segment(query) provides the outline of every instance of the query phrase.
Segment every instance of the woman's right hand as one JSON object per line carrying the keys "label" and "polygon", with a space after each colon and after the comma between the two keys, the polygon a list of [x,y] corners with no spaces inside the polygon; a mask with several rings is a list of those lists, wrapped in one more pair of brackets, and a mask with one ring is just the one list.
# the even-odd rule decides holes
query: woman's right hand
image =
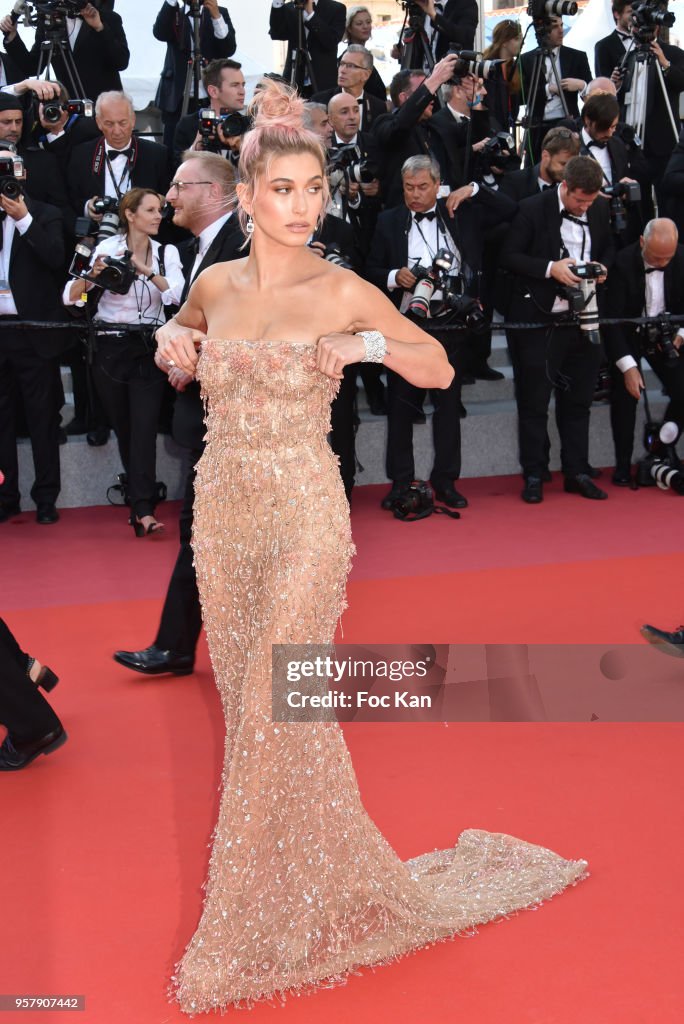
{"label": "woman's right hand", "polygon": [[89,277],[93,278],[97,278],[99,276],[106,265],[102,256],[98,255],[89,273]]}
{"label": "woman's right hand", "polygon": [[190,376],[194,376],[199,356],[198,348],[207,336],[200,331],[181,326],[173,319],[157,330],[155,336],[157,344],[157,349],[155,355],[155,362],[159,369],[166,373],[174,367],[178,367]]}

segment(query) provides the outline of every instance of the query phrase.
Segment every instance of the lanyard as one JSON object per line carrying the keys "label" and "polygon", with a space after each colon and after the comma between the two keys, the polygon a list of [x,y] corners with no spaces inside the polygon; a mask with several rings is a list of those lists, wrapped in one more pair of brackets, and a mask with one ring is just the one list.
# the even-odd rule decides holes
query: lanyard
{"label": "lanyard", "polygon": [[127,157],[124,169],[118,181],[116,179],[108,152],[106,152],[105,157],[106,161],[116,194],[118,200],[121,200],[123,195],[121,188],[122,183],[127,174],[130,176],[130,169],[129,158]]}
{"label": "lanyard", "polygon": [[[456,276],[460,273],[461,265],[461,259],[459,251],[455,253],[449,244],[449,240],[443,227],[438,213],[436,214],[435,221],[437,236],[437,247],[439,250],[440,244],[440,234],[444,239],[445,246],[456,257],[457,265],[453,268],[449,276]],[[424,234],[420,223],[414,220],[413,222],[418,230],[433,262],[436,255]]]}

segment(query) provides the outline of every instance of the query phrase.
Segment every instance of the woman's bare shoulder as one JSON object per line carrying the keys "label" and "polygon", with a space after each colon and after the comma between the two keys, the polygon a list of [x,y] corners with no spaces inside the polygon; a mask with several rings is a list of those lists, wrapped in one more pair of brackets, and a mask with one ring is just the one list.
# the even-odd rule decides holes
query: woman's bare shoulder
{"label": "woman's bare shoulder", "polygon": [[200,284],[203,289],[221,289],[228,285],[233,285],[237,280],[246,262],[246,258],[215,263],[208,267],[199,274],[196,279],[196,283]]}

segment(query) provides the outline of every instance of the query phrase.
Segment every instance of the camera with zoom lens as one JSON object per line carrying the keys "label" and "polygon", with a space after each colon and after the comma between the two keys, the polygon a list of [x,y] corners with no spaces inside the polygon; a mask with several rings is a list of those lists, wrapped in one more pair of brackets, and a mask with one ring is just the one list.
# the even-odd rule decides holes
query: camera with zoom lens
{"label": "camera with zoom lens", "polygon": [[119,215],[119,200],[114,197],[97,197],[92,204],[95,213],[102,215],[102,219],[96,227],[96,237],[98,242],[119,233],[121,221]]}
{"label": "camera with zoom lens", "polygon": [[424,512],[434,507],[434,500],[432,490],[429,484],[424,481],[415,481],[404,489],[395,499],[390,507],[398,518],[404,518]]}
{"label": "camera with zoom lens", "polygon": [[577,15],[578,5],[574,0],[528,0],[527,15],[532,21],[538,45],[543,48],[550,48],[550,43],[548,35],[552,26],[551,19]]}
{"label": "camera with zoom lens", "polygon": [[650,323],[642,325],[639,329],[645,354],[651,356],[659,353],[663,358],[667,366],[672,367],[677,366],[680,355],[678,350],[674,345],[673,341],[679,329],[678,325],[671,323],[669,313],[662,313]]}
{"label": "camera with zoom lens", "polygon": [[424,28],[425,20],[425,11],[413,0],[398,0],[405,12],[408,25],[414,31],[419,31]]}
{"label": "camera with zoom lens", "polygon": [[446,289],[445,280],[454,263],[454,254],[445,248],[438,251],[430,268],[418,263],[410,271],[417,279],[407,311],[422,319],[430,316],[430,303],[436,290]]}
{"label": "camera with zoom lens", "polygon": [[627,213],[626,206],[641,201],[641,188],[639,182],[618,182],[602,187],[602,193],[610,198],[609,206],[611,221],[614,230],[619,233],[625,230],[627,226]]}
{"label": "camera with zoom lens", "polygon": [[343,181],[361,184],[369,184],[379,176],[379,168],[370,160],[358,144],[347,144],[338,148],[330,155],[328,169],[331,191],[335,191]]}
{"label": "camera with zoom lens", "polygon": [[219,136],[219,128],[225,138],[242,136],[250,130],[252,122],[250,117],[223,107],[218,114],[211,108],[204,108],[199,111],[199,131],[203,150],[217,153],[226,148],[226,144]]}
{"label": "camera with zoom lens", "polygon": [[632,6],[632,24],[633,34],[638,43],[647,46],[655,39],[657,27],[672,27],[675,22],[675,14],[663,9],[661,2],[650,0]]}
{"label": "camera with zoom lens", "polygon": [[69,276],[93,283],[102,289],[121,295],[127,294],[137,275],[136,271],[130,259],[131,251],[127,249],[122,257],[106,256],[102,257],[102,261],[105,265],[98,276],[92,276],[90,264],[92,256],[93,248],[84,241],[80,241],[76,246],[73,258],[69,268]]}
{"label": "camera with zoom lens", "polygon": [[677,455],[675,446],[680,434],[680,427],[673,421],[667,421],[662,424],[650,421],[644,425],[644,446],[647,454],[637,465],[636,480],[639,486],[657,486],[663,490],[670,489],[680,495],[684,495],[684,475],[681,471],[681,463]]}
{"label": "camera with zoom lens", "polygon": [[22,158],[17,156],[0,158],[0,195],[12,200],[18,200],[23,194],[23,171],[24,163]]}
{"label": "camera with zoom lens", "polygon": [[70,117],[75,114],[87,117],[92,117],[94,109],[93,103],[89,100],[85,99],[78,99],[63,103],[57,99],[43,103],[43,120],[51,124],[55,124],[59,122],[64,112]]}
{"label": "camera with zoom lens", "polygon": [[499,131],[485,142],[480,151],[476,153],[476,174],[478,179],[486,180],[491,183],[493,176],[492,171],[493,167],[501,171],[505,170],[512,158],[516,157],[514,137],[506,131]]}
{"label": "camera with zoom lens", "polygon": [[481,52],[461,49],[460,45],[451,45],[449,53],[456,53],[458,58],[454,65],[453,75],[447,84],[458,85],[463,77],[470,75],[486,80],[498,73],[505,62],[503,59],[497,59],[483,60]]}
{"label": "camera with zoom lens", "polygon": [[468,295],[447,291],[445,295],[445,305],[468,330],[475,333],[484,333],[489,327],[489,323],[478,300]]}
{"label": "camera with zoom lens", "polygon": [[339,245],[333,243],[329,243],[325,246],[324,255],[324,259],[329,262],[345,269],[352,270],[354,269],[352,264],[347,257],[342,251]]}
{"label": "camera with zoom lens", "polygon": [[585,333],[587,342],[596,345],[600,345],[599,317],[596,293],[596,281],[605,273],[601,264],[589,261],[578,261],[571,269],[573,274],[582,280],[578,286],[561,286],[558,291],[562,297],[567,299],[570,311],[578,317],[580,329]]}
{"label": "camera with zoom lens", "polygon": [[73,18],[81,16],[82,10],[92,2],[95,7],[100,8],[99,0],[34,0],[34,5],[38,14],[47,15],[54,15]]}

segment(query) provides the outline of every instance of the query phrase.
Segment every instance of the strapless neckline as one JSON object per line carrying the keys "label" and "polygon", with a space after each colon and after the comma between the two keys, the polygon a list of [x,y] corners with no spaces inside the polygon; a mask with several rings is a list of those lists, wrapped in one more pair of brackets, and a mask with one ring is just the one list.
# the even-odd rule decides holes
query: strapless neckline
{"label": "strapless neckline", "polygon": [[280,340],[270,339],[251,339],[239,338],[235,339],[215,337],[206,337],[205,342],[220,342],[230,344],[243,344],[253,346],[279,346],[290,345],[296,347],[314,347],[319,343],[316,341],[292,341],[284,339]]}

